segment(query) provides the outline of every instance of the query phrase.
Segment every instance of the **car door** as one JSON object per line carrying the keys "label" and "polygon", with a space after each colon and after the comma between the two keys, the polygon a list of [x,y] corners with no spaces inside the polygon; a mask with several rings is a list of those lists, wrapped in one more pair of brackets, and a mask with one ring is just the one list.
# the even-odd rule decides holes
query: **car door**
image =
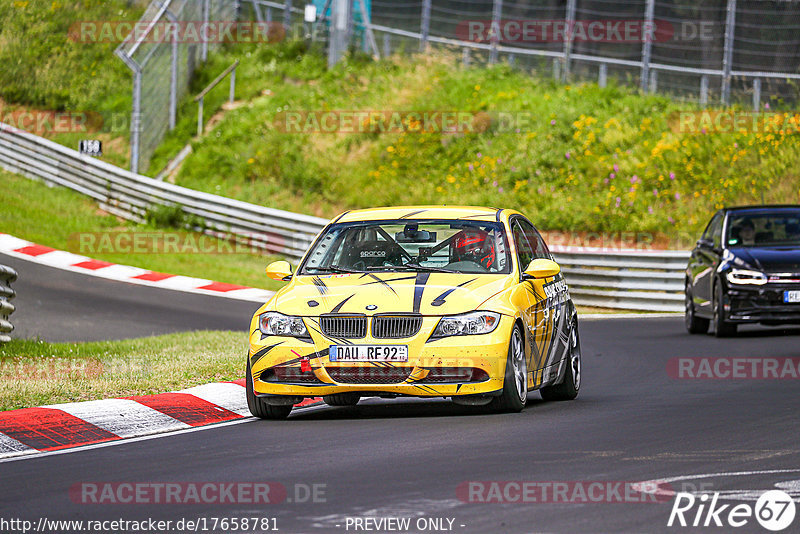
{"label": "car door", "polygon": [[702,316],[708,316],[711,312],[712,291],[714,280],[714,274],[720,260],[719,253],[721,245],[724,214],[721,210],[712,218],[692,254],[690,261],[690,268],[692,279],[692,289],[695,308]]}
{"label": "car door", "polygon": [[[548,297],[549,289],[557,280],[551,279],[540,279],[520,280],[527,296],[527,306],[522,313],[525,324],[526,347],[530,350],[528,369],[532,376],[531,387],[536,387],[542,384],[544,367],[551,364],[555,356],[558,337],[556,326],[556,299]],[[530,222],[521,217],[515,217],[511,224],[514,241],[521,272],[525,269],[533,259],[542,258],[551,259],[550,253],[541,237]],[[560,280],[560,275],[555,278]]]}

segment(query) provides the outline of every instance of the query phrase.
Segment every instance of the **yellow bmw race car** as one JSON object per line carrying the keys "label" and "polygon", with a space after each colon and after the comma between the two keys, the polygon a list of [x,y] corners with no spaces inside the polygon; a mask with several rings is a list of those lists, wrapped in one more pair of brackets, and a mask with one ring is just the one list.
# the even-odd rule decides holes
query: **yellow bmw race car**
{"label": "yellow bmw race car", "polygon": [[577,313],[567,286],[541,235],[521,213],[511,210],[475,207],[420,206],[370,209],[347,212],[335,218],[321,232],[293,274],[287,261],[274,262],[267,267],[267,275],[289,283],[256,311],[251,321],[246,378],[247,403],[253,416],[274,419],[287,417],[293,406],[308,397],[322,397],[328,405],[355,405],[363,397],[448,397],[458,404],[485,405],[500,411],[522,411],[529,391],[538,388],[544,400],[571,400],[577,396],[582,375]]}

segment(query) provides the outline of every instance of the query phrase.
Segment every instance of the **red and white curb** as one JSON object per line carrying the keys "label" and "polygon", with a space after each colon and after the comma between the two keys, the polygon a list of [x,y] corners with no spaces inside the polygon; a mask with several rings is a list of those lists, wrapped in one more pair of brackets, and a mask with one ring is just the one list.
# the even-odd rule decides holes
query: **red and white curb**
{"label": "red and white curb", "polygon": [[[51,405],[0,412],[0,459],[41,453],[186,429],[247,418],[251,416],[246,402],[244,379],[233,382],[211,383],[169,393]],[[296,405],[295,409],[320,404],[321,399],[313,398]]]}
{"label": "red and white curb", "polygon": [[36,244],[8,234],[0,234],[0,253],[21,259],[38,263],[52,267],[113,280],[192,293],[212,295],[241,300],[264,303],[272,297],[273,291],[191,277],[161,273],[141,268],[106,262]]}

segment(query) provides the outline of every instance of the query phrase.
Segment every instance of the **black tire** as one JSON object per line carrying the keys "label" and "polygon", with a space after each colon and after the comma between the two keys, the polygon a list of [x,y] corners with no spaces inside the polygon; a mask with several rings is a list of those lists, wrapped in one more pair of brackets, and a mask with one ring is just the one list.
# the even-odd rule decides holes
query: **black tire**
{"label": "black tire", "polygon": [[704,334],[708,332],[710,323],[709,319],[702,318],[695,315],[692,290],[687,279],[685,286],[685,324],[687,331],[691,334]]}
{"label": "black tire", "polygon": [[287,418],[293,408],[293,405],[272,405],[268,404],[262,399],[255,396],[254,391],[250,362],[248,356],[248,361],[246,371],[246,395],[248,407],[252,415],[261,419],[282,420]]}
{"label": "black tire", "polygon": [[724,315],[723,290],[720,280],[716,280],[714,288],[713,300],[714,304],[714,333],[717,338],[730,337],[735,335],[737,331],[737,324],[725,321]]}
{"label": "black tire", "polygon": [[358,393],[339,393],[330,395],[323,396],[323,401],[330,406],[353,406],[357,405],[361,397]]}
{"label": "black tire", "polygon": [[502,392],[500,396],[494,397],[488,406],[490,410],[501,412],[520,412],[525,406],[527,399],[527,363],[525,355],[523,338],[519,326],[515,325],[510,338]]}
{"label": "black tire", "polygon": [[575,399],[578,395],[581,383],[582,373],[582,367],[580,343],[578,328],[577,318],[574,318],[570,330],[570,344],[564,377],[561,383],[551,385],[540,388],[540,394],[543,400],[548,401],[565,401]]}

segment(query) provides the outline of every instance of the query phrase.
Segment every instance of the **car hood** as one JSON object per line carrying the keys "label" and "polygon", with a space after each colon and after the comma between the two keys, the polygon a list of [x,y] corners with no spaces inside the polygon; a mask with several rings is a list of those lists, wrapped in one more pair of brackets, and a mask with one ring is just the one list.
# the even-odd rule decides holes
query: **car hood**
{"label": "car hood", "polygon": [[730,252],[741,261],[752,267],[762,271],[771,273],[786,272],[800,272],[800,247],[739,247],[730,249]]}
{"label": "car hood", "polygon": [[445,315],[461,313],[476,309],[480,304],[509,286],[511,282],[509,275],[494,275],[417,272],[395,272],[391,273],[369,273],[305,276],[297,276],[270,301],[270,309],[289,315],[314,316],[329,313],[361,313],[369,315],[383,313],[420,313],[424,315]]}

